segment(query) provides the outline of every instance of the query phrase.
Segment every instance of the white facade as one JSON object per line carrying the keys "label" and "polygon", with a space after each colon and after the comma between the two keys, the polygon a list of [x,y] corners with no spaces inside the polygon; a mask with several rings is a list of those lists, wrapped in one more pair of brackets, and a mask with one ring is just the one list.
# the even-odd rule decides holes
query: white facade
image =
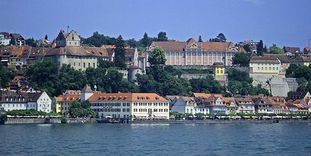
{"label": "white facade", "polygon": [[43,92],[37,100],[36,102],[37,106],[37,111],[42,111],[47,113],[51,112],[51,107],[52,101],[49,96],[48,96],[46,92]]}
{"label": "white facade", "polygon": [[6,38],[5,37],[5,36],[1,34],[0,35],[0,45],[4,45],[5,46],[10,44],[10,40],[12,39]]}
{"label": "white facade", "polygon": [[169,119],[169,103],[166,99],[154,93],[107,93],[95,92],[88,100],[91,104],[91,109],[97,113],[101,117],[123,118],[130,119]]}
{"label": "white facade", "polygon": [[239,105],[238,108],[238,112],[240,113],[251,114],[255,113],[255,106],[253,105]]}
{"label": "white facade", "polygon": [[[31,96],[35,98],[33,99],[30,98],[26,95],[33,94],[37,94],[39,93],[34,93],[20,94],[17,96],[4,96],[3,97],[4,93],[2,93],[3,98],[1,99],[0,104],[0,108],[2,108],[6,111],[19,110],[28,110],[33,109],[38,111],[42,111],[47,113],[51,112],[51,107],[52,101],[45,91],[42,93],[41,93],[39,97],[35,96]],[[12,91],[8,91],[6,92],[10,92]]]}
{"label": "white facade", "polygon": [[131,112],[131,116],[137,119],[169,119],[169,103],[167,102],[162,102],[151,101],[147,102],[136,102],[132,103]]}
{"label": "white facade", "polygon": [[98,62],[97,57],[95,56],[83,56],[65,55],[61,55],[59,56],[55,56],[56,61],[61,65],[65,64],[69,65],[76,70],[81,70],[83,71],[87,69],[88,68],[97,68]]}
{"label": "white facade", "polygon": [[278,63],[274,62],[276,63],[269,62],[271,63],[267,62],[250,62],[250,73],[253,74],[276,74],[276,75],[280,74],[281,70],[282,70],[281,65],[281,63],[278,59]]}
{"label": "white facade", "polygon": [[127,101],[119,101],[117,102],[101,101],[100,100],[93,103],[92,101],[91,109],[98,113],[98,116],[100,117],[104,117],[121,118],[129,118],[131,114],[131,102]]}
{"label": "white facade", "polygon": [[72,31],[68,33],[64,32],[65,31],[60,31],[60,32],[57,38],[56,39],[56,45],[57,47],[74,46],[80,46],[80,38],[78,34],[74,31]]}

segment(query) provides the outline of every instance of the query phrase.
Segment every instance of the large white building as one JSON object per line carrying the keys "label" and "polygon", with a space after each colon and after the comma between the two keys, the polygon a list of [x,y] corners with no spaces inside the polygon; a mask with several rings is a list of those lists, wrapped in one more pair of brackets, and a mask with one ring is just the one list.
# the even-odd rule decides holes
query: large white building
{"label": "large white building", "polygon": [[[169,119],[169,102],[164,98],[160,96],[155,93],[109,93],[95,92],[87,99],[91,104],[91,109],[95,111],[100,117],[110,117],[114,118],[133,119],[165,119],[165,120]],[[82,94],[88,94],[88,92],[81,92],[81,97],[89,97]]]}
{"label": "large white building", "polygon": [[5,90],[7,91],[0,91],[0,109],[2,109],[6,111],[19,110],[28,110],[33,109],[38,111],[42,111],[47,113],[51,112],[51,105],[52,101],[46,92],[37,92],[33,91],[21,92],[11,91]]}

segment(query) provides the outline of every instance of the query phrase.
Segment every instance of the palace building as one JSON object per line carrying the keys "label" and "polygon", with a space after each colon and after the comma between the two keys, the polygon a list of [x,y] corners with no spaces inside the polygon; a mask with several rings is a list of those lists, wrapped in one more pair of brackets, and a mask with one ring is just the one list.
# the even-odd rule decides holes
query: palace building
{"label": "palace building", "polygon": [[181,66],[211,66],[215,63],[222,63],[226,66],[232,66],[232,59],[235,54],[241,52],[246,52],[242,47],[236,47],[233,43],[229,42],[198,42],[192,38],[189,38],[186,42],[174,41],[157,41],[153,42],[149,48],[147,49],[147,53],[152,51],[156,47],[162,48],[165,51],[166,65]]}

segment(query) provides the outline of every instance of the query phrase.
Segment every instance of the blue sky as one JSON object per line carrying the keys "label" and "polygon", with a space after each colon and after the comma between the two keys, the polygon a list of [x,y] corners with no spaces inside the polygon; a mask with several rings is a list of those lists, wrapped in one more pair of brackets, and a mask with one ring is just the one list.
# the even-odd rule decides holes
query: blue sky
{"label": "blue sky", "polygon": [[0,0],[0,6],[1,19],[0,26],[0,31],[17,32],[28,38],[28,37],[41,38],[46,34],[51,38],[55,38],[60,29],[66,30],[67,24],[72,29],[76,30],[81,36],[86,37],[90,36],[95,30],[106,35],[116,36],[120,34],[125,38],[141,38],[146,31],[151,36],[156,36],[159,31],[163,31],[167,32],[168,37],[179,40],[186,40],[191,37],[197,38],[202,34],[203,40],[207,40],[221,32],[225,34],[228,40],[233,42],[242,41],[247,39],[262,40],[270,46],[272,42],[282,46],[284,45],[305,47],[308,43],[306,39],[311,38],[311,0],[108,0]]}

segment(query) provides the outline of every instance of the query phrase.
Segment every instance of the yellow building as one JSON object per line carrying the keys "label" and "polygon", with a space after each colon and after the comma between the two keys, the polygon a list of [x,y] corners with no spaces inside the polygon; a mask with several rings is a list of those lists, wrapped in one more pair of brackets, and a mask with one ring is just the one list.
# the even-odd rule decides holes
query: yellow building
{"label": "yellow building", "polygon": [[214,75],[217,76],[224,76],[225,74],[225,68],[223,64],[224,63],[214,63]]}
{"label": "yellow building", "polygon": [[64,92],[63,95],[61,95],[57,97],[55,97],[56,105],[56,110],[55,108],[56,113],[67,114],[69,110],[71,103],[75,101],[80,101],[80,96],[81,92],[78,90],[68,90]]}
{"label": "yellow building", "polygon": [[55,107],[56,105],[55,110],[56,113],[61,113],[61,106],[57,101]]}

